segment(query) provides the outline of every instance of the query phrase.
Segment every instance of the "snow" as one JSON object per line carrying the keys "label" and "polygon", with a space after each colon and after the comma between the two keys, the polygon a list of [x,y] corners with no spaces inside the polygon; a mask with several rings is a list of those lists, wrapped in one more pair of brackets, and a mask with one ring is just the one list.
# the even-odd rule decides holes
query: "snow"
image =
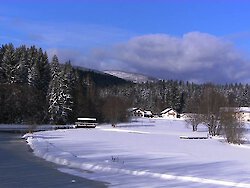
{"label": "snow", "polygon": [[9,132],[7,131],[13,132],[17,132],[24,131],[22,132],[33,131],[38,131],[53,130],[61,128],[62,129],[66,129],[73,128],[76,126],[74,125],[32,125],[16,124],[0,124],[0,131],[5,132],[3,131]]}
{"label": "snow", "polygon": [[96,121],[96,118],[77,118],[77,120],[82,121]]}
{"label": "snow", "polygon": [[171,108],[167,108],[160,113],[163,114],[164,114],[170,111],[171,110],[173,109]]}
{"label": "snow", "polygon": [[34,151],[34,154],[47,160],[62,165],[59,169],[60,171],[83,177],[90,179],[108,182],[110,187],[181,187],[203,187],[207,188],[218,187],[250,187],[250,147],[248,144],[242,145],[232,145],[225,142],[223,138],[201,139],[180,139],[180,136],[195,137],[207,137],[207,127],[198,127],[198,132],[192,132],[192,128],[187,126],[184,120],[164,119],[152,119],[142,118],[130,123],[118,124],[116,128],[112,128],[111,125],[101,125],[94,129],[74,129],[47,131],[34,133],[30,135],[26,135],[27,141]]}
{"label": "snow", "polygon": [[240,107],[239,110],[241,112],[248,112],[249,113],[250,112],[250,108],[248,107]]}
{"label": "snow", "polygon": [[158,80],[156,79],[151,77],[136,73],[131,73],[122,71],[114,70],[107,70],[105,71],[104,72],[104,73],[112,75],[117,77],[123,79],[134,82],[135,83],[140,83],[153,82]]}

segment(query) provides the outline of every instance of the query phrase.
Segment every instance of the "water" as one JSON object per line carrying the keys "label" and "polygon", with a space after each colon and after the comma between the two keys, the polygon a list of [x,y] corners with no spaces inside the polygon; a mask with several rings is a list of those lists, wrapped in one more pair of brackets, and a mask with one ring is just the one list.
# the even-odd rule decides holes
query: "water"
{"label": "water", "polygon": [[58,187],[63,188],[85,188],[83,187],[92,188],[103,188],[108,186],[103,182],[98,182],[74,176],[60,172],[56,169],[60,166],[48,162],[33,155],[31,150],[24,140],[20,139],[21,135],[8,133],[0,133],[0,188],[50,188],[54,188]]}

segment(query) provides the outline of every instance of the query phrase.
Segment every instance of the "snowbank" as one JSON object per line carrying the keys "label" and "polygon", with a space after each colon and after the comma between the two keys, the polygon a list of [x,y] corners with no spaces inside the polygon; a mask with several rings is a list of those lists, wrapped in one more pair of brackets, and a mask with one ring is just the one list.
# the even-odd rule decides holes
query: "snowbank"
{"label": "snowbank", "polygon": [[139,121],[125,124],[119,124],[115,129],[108,125],[100,126],[95,129],[75,129],[40,132],[30,135],[26,135],[27,141],[36,155],[52,162],[62,165],[59,169],[61,171],[95,180],[110,182],[110,187],[216,187],[250,187],[250,151],[249,147],[236,147],[216,139],[188,140],[184,139],[180,139],[180,136],[201,137],[207,136],[207,131],[205,127],[200,127],[197,132],[193,132],[186,125],[184,121],[177,120],[157,119],[137,119]]}

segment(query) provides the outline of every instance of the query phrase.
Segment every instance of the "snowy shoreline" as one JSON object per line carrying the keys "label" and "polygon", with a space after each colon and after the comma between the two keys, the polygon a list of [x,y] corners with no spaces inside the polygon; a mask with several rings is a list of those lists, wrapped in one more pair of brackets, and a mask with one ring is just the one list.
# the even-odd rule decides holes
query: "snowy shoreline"
{"label": "snowy shoreline", "polygon": [[44,131],[60,129],[71,129],[75,127],[75,125],[38,125],[16,124],[0,124],[0,132],[19,132],[40,131]]}
{"label": "snowy shoreline", "polygon": [[28,143],[33,150],[35,155],[55,163],[66,166],[58,170],[71,174],[94,180],[109,182],[111,187],[158,187],[162,186],[173,187],[250,187],[250,150],[248,146],[240,147],[228,144],[215,139],[190,140],[180,139],[180,136],[190,136],[203,137],[207,136],[207,131],[205,127],[200,127],[198,132],[193,132],[188,128],[183,120],[159,119],[140,119],[136,122],[120,124],[114,129],[109,125],[102,125],[94,129],[78,129],[60,130],[40,132],[25,135]]}

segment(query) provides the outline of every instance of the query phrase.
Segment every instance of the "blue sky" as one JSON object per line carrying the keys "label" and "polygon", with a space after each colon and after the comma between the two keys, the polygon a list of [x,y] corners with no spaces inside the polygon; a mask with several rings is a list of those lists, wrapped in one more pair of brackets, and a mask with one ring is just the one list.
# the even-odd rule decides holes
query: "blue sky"
{"label": "blue sky", "polygon": [[241,82],[248,83],[250,79],[247,71],[250,67],[250,29],[249,25],[250,15],[250,1],[236,0],[206,0],[200,1],[196,0],[164,0],[105,0],[78,0],[73,1],[65,0],[60,1],[54,0],[21,1],[15,0],[1,1],[0,12],[0,38],[1,44],[12,43],[18,46],[22,44],[35,45],[47,51],[50,56],[57,54],[62,63],[70,59],[73,64],[100,70],[112,69],[136,72],[167,79],[179,79],[197,82],[215,82],[219,83],[232,82]]}

